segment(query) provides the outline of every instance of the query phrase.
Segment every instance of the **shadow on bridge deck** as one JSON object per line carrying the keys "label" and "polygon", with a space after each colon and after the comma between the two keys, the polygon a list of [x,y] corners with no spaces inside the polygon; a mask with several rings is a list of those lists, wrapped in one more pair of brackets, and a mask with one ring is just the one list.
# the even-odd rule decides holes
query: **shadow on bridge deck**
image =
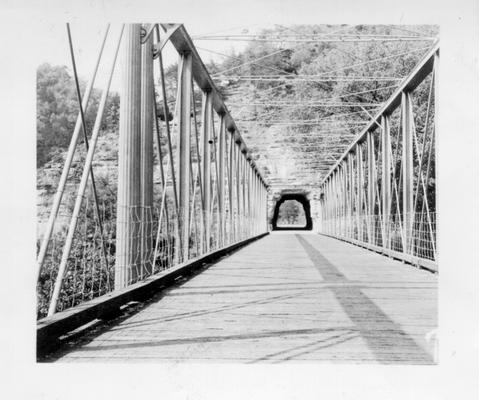
{"label": "shadow on bridge deck", "polygon": [[425,364],[434,364],[434,343],[426,340],[426,335],[437,327],[437,276],[363,249],[331,238],[309,233],[275,232],[221,260],[132,316],[107,329],[89,342],[71,350],[57,360],[63,362],[88,361],[225,361],[244,363],[298,361],[302,360],[331,362]]}

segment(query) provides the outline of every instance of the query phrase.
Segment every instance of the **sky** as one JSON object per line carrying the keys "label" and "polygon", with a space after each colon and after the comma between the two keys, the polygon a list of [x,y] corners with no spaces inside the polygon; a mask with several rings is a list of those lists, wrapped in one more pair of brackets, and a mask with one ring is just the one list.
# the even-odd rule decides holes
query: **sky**
{"label": "sky", "polygon": [[[417,14],[406,15],[393,11],[400,6],[396,4],[389,8],[390,14],[385,18],[384,14],[372,14],[358,4],[344,0],[326,3],[309,0],[244,0],[240,1],[222,0],[197,1],[179,0],[172,2],[146,0],[139,3],[126,0],[118,0],[114,2],[110,0],[75,2],[66,0],[62,3],[69,5],[68,11],[64,11],[59,7],[48,6],[59,3],[52,0],[43,1],[47,13],[38,8],[38,13],[32,15],[32,25],[35,32],[35,56],[37,65],[43,62],[71,66],[65,24],[70,21],[75,50],[77,69],[80,76],[86,79],[91,73],[107,21],[111,22],[110,33],[105,52],[104,62],[100,68],[96,86],[101,87],[107,73],[114,49],[116,40],[122,22],[183,22],[190,36],[215,33],[222,34],[240,33],[246,30],[251,33],[278,25],[312,24],[377,23],[435,23],[424,18],[425,13],[420,13],[422,7],[417,6]],[[222,53],[228,53],[233,49],[240,50],[246,46],[245,42],[225,41],[197,41],[195,45]],[[211,59],[219,61],[224,58],[199,49],[200,56],[206,63]],[[176,54],[172,51],[166,51],[165,58],[166,65],[176,61]],[[112,83],[112,90],[118,90],[119,72],[118,67]],[[11,3],[12,8],[19,7],[26,1],[18,0],[14,2],[4,0],[5,3]],[[379,0],[372,4],[382,4]]]}
{"label": "sky", "polygon": [[[83,21],[70,23],[70,27],[75,56],[75,60],[79,76],[85,80],[89,78],[94,67],[108,23],[92,23]],[[38,65],[45,62],[55,65],[66,65],[72,72],[72,67],[66,26],[66,22],[55,21],[46,23],[41,33],[42,39],[39,45],[46,51],[39,51],[38,58]],[[104,51],[95,86],[100,88],[104,86],[110,70],[122,24],[113,22],[110,25]],[[228,41],[218,41],[196,41],[197,46],[220,53],[229,54],[233,50],[237,52],[246,46],[246,42]],[[214,33],[239,33],[247,29],[250,33],[265,26],[240,26],[222,30],[219,25],[215,28],[198,27],[192,30],[186,25],[188,32],[191,36]],[[164,59],[165,67],[177,61],[177,54],[171,46],[165,46]],[[119,55],[110,89],[118,91],[119,87],[120,75],[119,67],[121,63],[121,58]],[[206,64],[210,60],[221,61],[226,58],[198,48],[200,55]]]}

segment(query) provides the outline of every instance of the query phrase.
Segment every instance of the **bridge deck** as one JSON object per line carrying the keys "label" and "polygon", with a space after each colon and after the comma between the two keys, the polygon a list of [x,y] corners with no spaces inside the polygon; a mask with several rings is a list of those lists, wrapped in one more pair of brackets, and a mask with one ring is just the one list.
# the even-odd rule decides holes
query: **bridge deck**
{"label": "bridge deck", "polygon": [[426,364],[434,363],[434,335],[428,335],[437,325],[437,276],[349,244],[315,234],[286,232],[272,234],[223,259],[182,285],[172,289],[162,298],[83,345],[68,352],[58,361],[226,361],[252,363],[257,362],[311,361]]}

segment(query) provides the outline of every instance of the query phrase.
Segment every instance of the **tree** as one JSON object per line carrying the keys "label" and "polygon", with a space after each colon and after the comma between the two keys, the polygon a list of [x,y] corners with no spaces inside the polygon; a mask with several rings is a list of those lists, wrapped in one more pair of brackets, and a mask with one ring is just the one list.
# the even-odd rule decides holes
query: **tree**
{"label": "tree", "polygon": [[300,205],[297,201],[293,200],[287,200],[280,206],[278,219],[281,224],[285,224],[294,225],[298,224],[299,220],[300,212]]}
{"label": "tree", "polygon": [[37,71],[37,167],[43,165],[56,147],[66,147],[74,127],[76,117],[74,97],[74,86],[71,78],[65,66],[52,66],[49,64],[42,64]]}
{"label": "tree", "polygon": [[[79,112],[79,107],[75,83],[66,66],[55,66],[45,63],[38,67],[37,72],[37,168],[52,160],[54,155],[68,148]],[[102,123],[102,129],[114,130],[118,129],[120,99],[118,93],[110,93]],[[88,137],[90,136],[96,117],[100,96],[100,92],[94,89],[91,94],[85,114],[85,119]],[[87,84],[80,79],[80,91],[83,96]],[[83,134],[80,134],[80,143],[83,139]]]}

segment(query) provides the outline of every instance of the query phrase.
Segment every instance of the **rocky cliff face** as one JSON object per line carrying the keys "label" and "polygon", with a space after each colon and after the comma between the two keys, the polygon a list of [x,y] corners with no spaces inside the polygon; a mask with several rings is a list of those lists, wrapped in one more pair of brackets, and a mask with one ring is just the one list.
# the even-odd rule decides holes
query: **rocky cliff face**
{"label": "rocky cliff face", "polygon": [[[53,159],[37,171],[37,236],[41,237],[43,233],[50,214],[54,198],[62,172],[66,156],[66,152],[58,152]],[[93,167],[97,188],[101,191],[107,190],[112,193],[116,193],[117,172],[118,164],[118,132],[102,132],[99,137],[94,158]],[[73,160],[55,226],[56,231],[64,229],[70,218],[72,205],[74,204],[83,168],[86,153],[84,143],[77,143],[77,148]]]}

